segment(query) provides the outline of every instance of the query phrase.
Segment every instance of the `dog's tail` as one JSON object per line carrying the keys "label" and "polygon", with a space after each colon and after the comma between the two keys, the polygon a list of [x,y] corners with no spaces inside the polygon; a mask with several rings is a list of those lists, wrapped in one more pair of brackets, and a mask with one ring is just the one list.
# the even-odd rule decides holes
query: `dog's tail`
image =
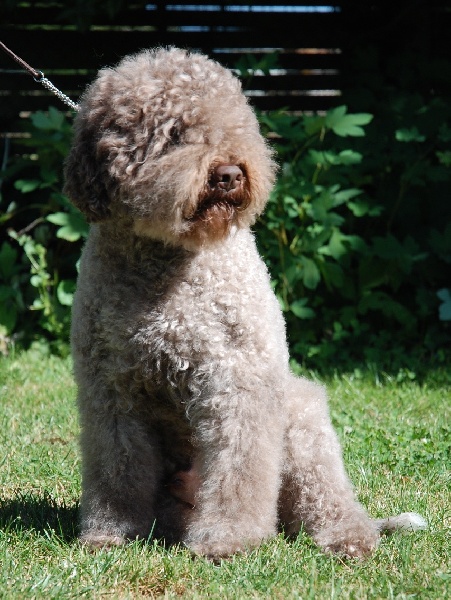
{"label": "dog's tail", "polygon": [[428,529],[427,528],[428,526],[426,521],[420,514],[408,512],[409,513],[402,513],[396,516],[392,516],[384,519],[376,519],[375,521],[378,528],[381,533],[387,533],[389,534],[398,531],[404,533]]}

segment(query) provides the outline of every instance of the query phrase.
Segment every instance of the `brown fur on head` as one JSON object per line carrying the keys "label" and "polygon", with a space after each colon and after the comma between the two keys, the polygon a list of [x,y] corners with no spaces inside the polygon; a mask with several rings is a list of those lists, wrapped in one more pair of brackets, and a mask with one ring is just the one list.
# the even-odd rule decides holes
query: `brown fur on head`
{"label": "brown fur on head", "polygon": [[[133,217],[135,233],[178,245],[201,244],[225,236],[232,226],[248,227],[263,210],[273,182],[275,169],[270,150],[260,134],[255,116],[242,93],[240,83],[228,70],[204,56],[172,48],[146,51],[125,59],[115,68],[102,70],[85,94],[75,124],[75,139],[66,167],[66,192],[92,223],[127,215]],[[244,174],[240,187],[227,195],[211,188],[211,171],[219,164],[238,165]]]}

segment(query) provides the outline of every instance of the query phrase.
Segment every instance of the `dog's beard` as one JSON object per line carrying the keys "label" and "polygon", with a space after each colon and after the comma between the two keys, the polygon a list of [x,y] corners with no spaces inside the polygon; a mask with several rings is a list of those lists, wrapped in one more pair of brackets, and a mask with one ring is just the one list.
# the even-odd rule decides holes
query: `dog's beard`
{"label": "dog's beard", "polygon": [[207,183],[197,199],[196,203],[187,204],[178,219],[176,219],[174,228],[168,227],[168,220],[156,220],[144,217],[136,219],[134,225],[134,233],[139,236],[143,236],[161,240],[177,245],[181,245],[191,250],[223,240],[234,227],[239,227],[241,223],[248,224],[249,216],[246,211],[253,202],[247,181],[243,181],[237,188],[229,191],[213,188]]}
{"label": "dog's beard", "polygon": [[205,190],[201,195],[197,205],[193,213],[186,218],[189,225],[189,229],[184,237],[189,239],[191,242],[201,244],[205,242],[219,240],[227,236],[233,226],[239,224],[240,214],[244,212],[250,203],[250,198],[245,186],[241,185],[235,190],[228,191],[220,190],[213,190],[207,186]]}

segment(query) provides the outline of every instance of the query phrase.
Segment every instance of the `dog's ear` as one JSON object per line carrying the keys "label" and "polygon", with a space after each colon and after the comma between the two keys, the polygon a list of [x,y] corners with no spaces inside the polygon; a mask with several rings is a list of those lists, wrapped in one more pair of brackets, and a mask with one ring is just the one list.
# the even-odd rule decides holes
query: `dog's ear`
{"label": "dog's ear", "polygon": [[65,185],[63,190],[75,206],[83,212],[90,223],[107,219],[110,215],[110,197],[107,187],[108,176],[106,172],[106,166],[103,161],[99,159],[95,131],[82,126],[75,129],[75,136],[71,151],[65,163]]}

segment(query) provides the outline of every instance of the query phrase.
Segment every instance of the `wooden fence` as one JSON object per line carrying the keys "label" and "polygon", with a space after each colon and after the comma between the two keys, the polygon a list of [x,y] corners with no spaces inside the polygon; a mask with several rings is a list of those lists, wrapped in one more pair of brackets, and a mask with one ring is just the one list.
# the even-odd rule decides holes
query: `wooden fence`
{"label": "wooden fence", "polygon": [[[312,0],[290,4],[264,0],[252,5],[248,2],[215,3],[203,2],[172,4],[161,2],[131,2],[110,20],[106,13],[94,15],[89,30],[83,31],[69,21],[76,22],[76,13],[64,14],[64,2],[22,4],[7,14],[0,26],[0,40],[37,69],[42,70],[54,84],[75,100],[100,67],[114,64],[124,55],[145,48],[163,45],[175,45],[205,52],[232,69],[244,59],[250,68],[276,50],[279,57],[268,74],[258,68],[245,83],[246,92],[257,106],[265,110],[287,106],[294,110],[323,110],[331,106],[339,95],[341,59],[340,42],[341,3],[326,7],[323,0]],[[0,98],[1,104],[0,127],[10,129],[18,114],[48,107],[49,103],[59,106],[58,100],[54,99],[5,55],[0,55]]]}
{"label": "wooden fence", "polygon": [[[42,70],[55,85],[75,100],[100,67],[114,64],[124,55],[144,48],[162,45],[174,45],[204,51],[232,69],[242,60],[253,70],[253,76],[245,82],[246,91],[255,105],[264,110],[287,107],[295,111],[322,111],[339,103],[348,48],[375,38],[387,51],[394,46],[401,46],[409,36],[416,36],[427,52],[446,53],[451,46],[449,39],[451,12],[447,0],[400,0],[396,2],[354,0],[331,2],[316,0],[292,3],[263,0],[253,3],[239,0],[217,3],[212,0],[173,4],[165,2],[122,2],[123,8],[112,16],[94,10],[99,2],[85,3],[93,8],[89,27],[84,30],[78,25],[80,15],[76,11],[77,2],[51,1],[7,2],[0,9],[0,40],[37,69]],[[46,109],[48,105],[63,106],[6,55],[0,52],[0,130],[10,134],[17,129],[18,118],[38,109]],[[275,51],[279,54],[277,62],[268,73],[258,68],[259,62]]]}

